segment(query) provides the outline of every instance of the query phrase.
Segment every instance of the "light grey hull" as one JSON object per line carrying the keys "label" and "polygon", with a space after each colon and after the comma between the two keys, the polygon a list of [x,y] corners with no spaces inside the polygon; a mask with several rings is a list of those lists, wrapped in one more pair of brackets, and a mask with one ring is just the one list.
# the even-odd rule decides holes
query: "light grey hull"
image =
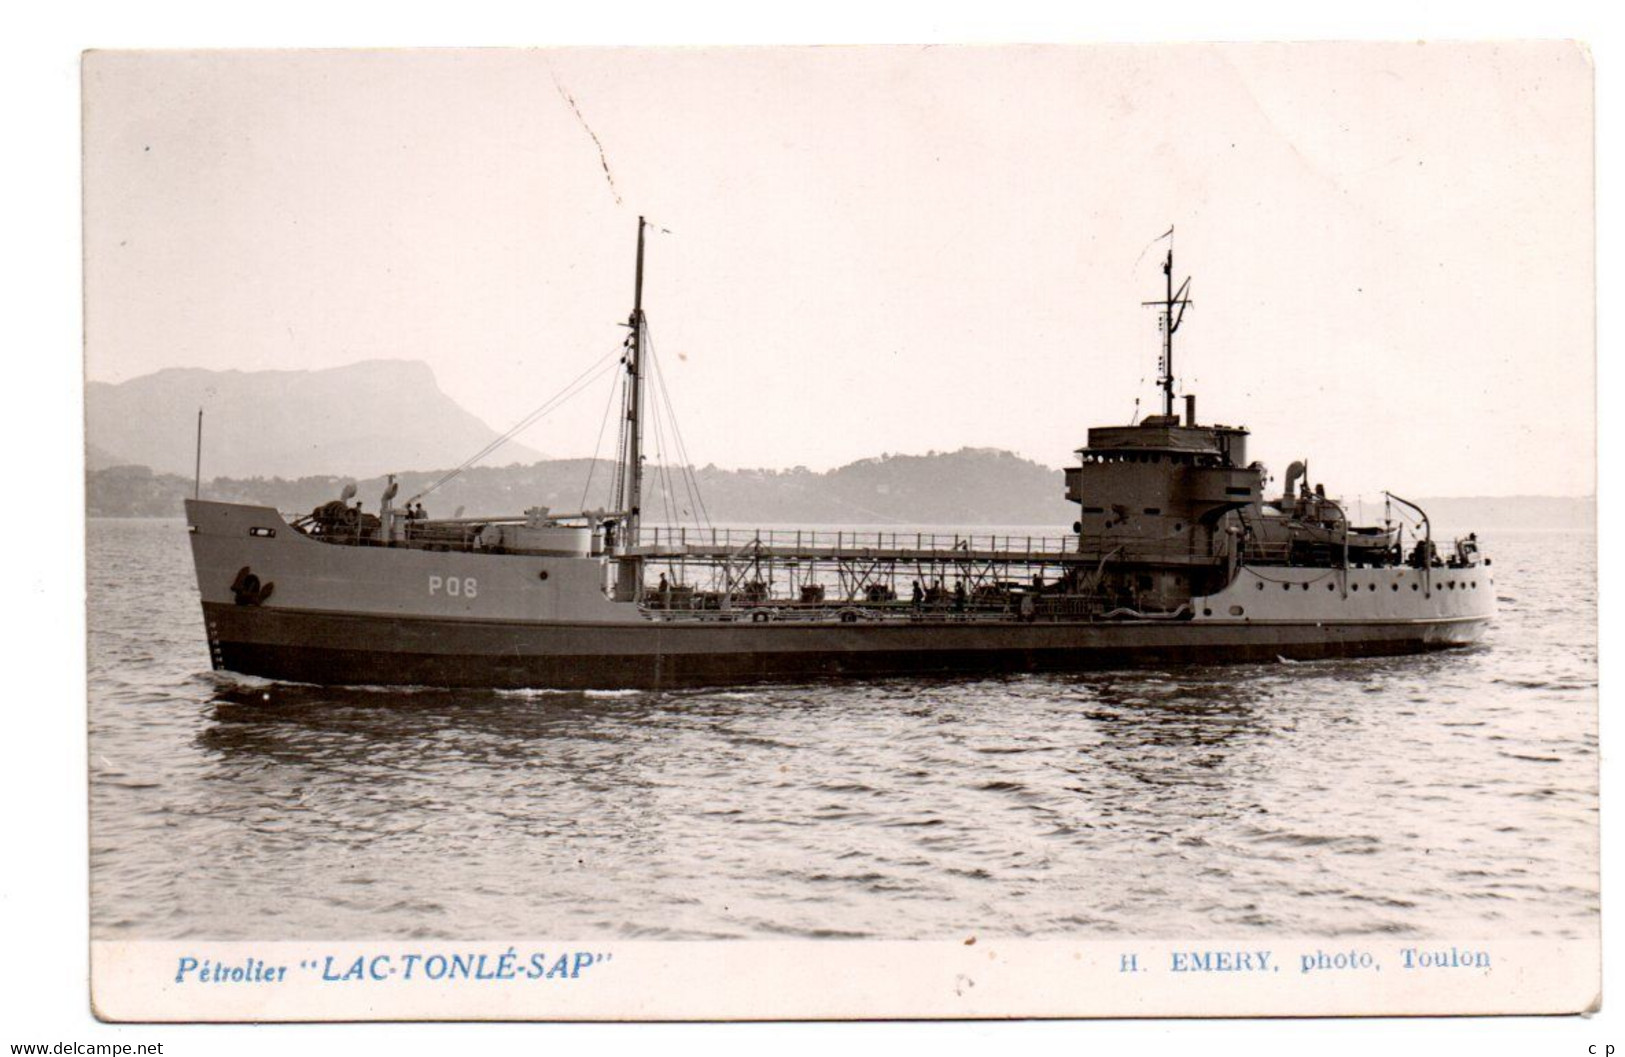
{"label": "light grey hull", "polygon": [[[192,502],[187,509],[214,667],[274,679],[345,685],[423,685],[467,687],[636,688],[838,676],[1091,668],[1396,654],[1465,645],[1478,640],[1493,612],[1493,588],[1486,574],[1444,579],[1441,572],[1401,569],[1350,571],[1279,569],[1264,581],[1245,569],[1225,591],[1198,600],[1186,619],[1060,622],[925,612],[884,620],[753,619],[747,612],[661,620],[606,597],[601,560],[337,546],[315,542],[289,530],[269,508]],[[234,589],[247,569],[267,590],[247,600]]]}

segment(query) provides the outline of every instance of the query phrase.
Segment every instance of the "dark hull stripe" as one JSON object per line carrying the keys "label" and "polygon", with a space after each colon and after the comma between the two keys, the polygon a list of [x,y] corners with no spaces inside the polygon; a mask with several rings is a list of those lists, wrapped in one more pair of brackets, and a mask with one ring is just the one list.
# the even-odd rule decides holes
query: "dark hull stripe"
{"label": "dark hull stripe", "polygon": [[[497,617],[443,616],[363,611],[339,612],[279,606],[267,611],[287,617],[391,622],[394,626],[418,623],[440,627],[449,623],[522,633],[539,629],[556,630],[569,629],[594,633],[629,631],[646,635],[657,629],[664,635],[734,633],[756,625],[748,610],[736,610],[733,620],[640,618],[621,622],[550,620],[519,620]],[[963,628],[969,625],[986,630],[1041,627],[1163,626],[1189,626],[1184,621],[1151,619],[1113,621],[1106,625],[1093,621],[1066,621],[1022,622],[1011,618],[979,619],[973,614],[958,620],[945,609],[925,610],[915,619],[857,620],[867,633],[887,628]],[[1336,626],[1454,624],[1483,621],[1488,617],[1454,616],[1429,616],[1399,620],[1379,617],[1341,618],[1335,621]],[[1320,626],[1330,622],[1323,619],[1208,619],[1201,622],[1203,627]],[[830,630],[835,622],[827,619],[799,619],[793,616],[769,620],[768,632]]]}
{"label": "dark hull stripe", "polygon": [[660,623],[637,626],[493,625],[278,611],[267,608],[204,604],[215,668],[268,678],[333,685],[417,685],[454,687],[591,689],[650,688],[847,676],[1055,670],[1391,655],[1470,644],[1486,621],[1300,626],[1205,625],[1197,623],[1042,625],[722,625],[675,635]]}

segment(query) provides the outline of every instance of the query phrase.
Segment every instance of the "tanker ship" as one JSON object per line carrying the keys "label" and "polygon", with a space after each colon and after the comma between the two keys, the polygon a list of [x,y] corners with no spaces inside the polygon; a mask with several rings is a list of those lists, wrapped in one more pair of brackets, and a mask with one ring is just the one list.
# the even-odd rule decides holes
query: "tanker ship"
{"label": "tanker ship", "polygon": [[420,493],[397,505],[394,478],[372,511],[354,497],[354,486],[308,514],[285,516],[269,506],[191,499],[185,506],[211,661],[216,670],[316,684],[579,689],[651,688],[917,673],[1002,672],[1389,655],[1464,646],[1479,640],[1496,610],[1491,562],[1474,536],[1436,543],[1425,510],[1387,492],[1382,524],[1361,526],[1295,461],[1273,495],[1264,466],[1248,459],[1246,428],[1199,422],[1193,394],[1176,403],[1173,341],[1189,306],[1190,279],[1175,287],[1171,236],[1158,300],[1161,411],[1127,425],[1092,427],[1064,481],[1077,520],[1047,536],[726,528],[643,523],[650,332],[643,308],[645,221],[639,218],[633,306],[614,371],[620,375],[619,436],[610,507],[561,514],[539,506],[510,517],[428,518]]}

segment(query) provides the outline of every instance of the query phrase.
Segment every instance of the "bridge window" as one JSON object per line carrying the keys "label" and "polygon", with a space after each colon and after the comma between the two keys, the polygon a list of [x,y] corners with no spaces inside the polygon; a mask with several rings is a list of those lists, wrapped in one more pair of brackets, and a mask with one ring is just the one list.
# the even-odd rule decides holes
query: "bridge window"
{"label": "bridge window", "polygon": [[1152,507],[1153,508],[1144,508],[1144,514],[1151,516],[1158,516],[1162,513],[1161,509]]}

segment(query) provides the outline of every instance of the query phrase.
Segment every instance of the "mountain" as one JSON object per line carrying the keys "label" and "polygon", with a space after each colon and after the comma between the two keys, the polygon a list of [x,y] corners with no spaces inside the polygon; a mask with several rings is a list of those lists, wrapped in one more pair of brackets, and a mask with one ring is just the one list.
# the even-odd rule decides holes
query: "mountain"
{"label": "mountain", "polygon": [[86,467],[88,471],[104,470],[116,466],[130,465],[132,461],[91,443],[87,443],[85,454]]}
{"label": "mountain", "polygon": [[[1050,527],[1057,533],[1068,531],[1077,511],[1065,498],[1062,472],[1002,451],[966,448],[956,452],[884,456],[856,462],[830,471],[702,468],[694,476],[706,515],[716,524],[813,524],[954,526],[987,525]],[[474,466],[425,500],[430,516],[516,514],[536,504],[564,513],[605,506],[614,468],[602,460],[570,459],[500,467]],[[1595,531],[1595,498],[1519,496],[1419,500],[1432,517],[1438,539],[1467,531],[1546,530]],[[87,510],[91,516],[180,516],[182,498],[192,492],[190,475],[154,474],[143,467],[119,466],[87,473]],[[385,482],[378,476],[362,479],[325,475],[299,478],[216,478],[203,484],[205,498],[267,504],[285,512],[306,512],[338,495],[345,484],[354,481],[367,508],[375,510]],[[645,523],[695,523],[693,502],[676,469],[670,473],[673,515],[668,515],[663,471],[651,464],[646,471]],[[418,471],[400,474],[400,497],[410,497],[442,476],[442,472]],[[1366,505],[1366,520],[1380,519],[1381,511]]]}
{"label": "mountain", "polygon": [[[91,382],[86,385],[86,436],[91,466],[105,465],[113,452],[122,463],[189,478],[193,475],[198,408],[204,409],[203,473],[214,477],[295,477],[334,472],[368,476],[414,466],[457,465],[499,434],[443,393],[426,363],[397,360],[376,360],[316,371],[214,371],[192,368],[168,369],[117,384]],[[505,462],[537,460],[541,455],[512,442],[496,455]]]}
{"label": "mountain", "polygon": [[[679,474],[650,463],[646,470],[645,520],[650,523],[693,523],[699,502],[712,522],[888,524],[1020,524],[1068,526],[1075,516],[1065,498],[1062,472],[1002,451],[966,448],[957,452],[865,459],[830,471],[702,468],[694,473],[698,504]],[[538,504],[563,513],[608,506],[613,466],[604,460],[564,459],[501,467],[473,466],[433,494],[427,503],[431,515],[446,516],[461,508],[467,516],[513,514]],[[305,512],[337,496],[347,482],[358,484],[358,498],[374,509],[386,482],[381,475],[361,478],[325,475],[294,478],[215,478],[204,482],[203,495],[212,499],[269,504],[284,512]],[[158,509],[180,514],[180,499],[191,492],[190,476],[156,473],[134,465],[90,471],[86,480],[90,516],[149,516]],[[400,497],[411,496],[443,476],[442,470],[399,473]]]}
{"label": "mountain", "polygon": [[[694,473],[698,504],[677,470],[649,464],[646,470],[645,519],[650,523],[692,523],[699,504],[712,522],[888,524],[1069,524],[1074,515],[1065,498],[1062,472],[1004,451],[966,448],[956,452],[866,459],[830,471],[702,468]],[[538,504],[563,513],[608,506],[614,467],[604,460],[564,459],[498,467],[474,466],[434,493],[428,503],[431,515],[447,515],[461,507],[467,516],[513,514]],[[93,516],[173,516],[180,513],[180,498],[191,493],[191,475],[155,473],[142,465],[93,468],[87,474],[88,512]],[[274,476],[205,478],[203,493],[209,499],[269,504],[284,512],[304,512],[337,496],[346,483],[357,483],[359,499],[376,508],[385,478],[321,474],[288,479]],[[444,471],[399,472],[400,496],[410,496],[439,479]]]}

